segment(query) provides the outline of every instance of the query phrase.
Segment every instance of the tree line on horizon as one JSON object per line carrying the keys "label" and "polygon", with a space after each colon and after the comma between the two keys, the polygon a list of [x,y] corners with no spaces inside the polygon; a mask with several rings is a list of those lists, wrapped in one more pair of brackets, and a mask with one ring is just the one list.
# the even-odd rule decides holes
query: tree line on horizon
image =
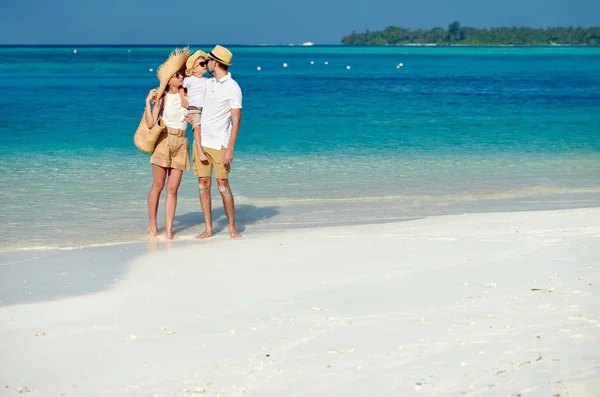
{"label": "tree line on horizon", "polygon": [[347,45],[398,45],[409,44],[424,45],[428,44],[443,45],[600,45],[600,27],[550,27],[546,28],[512,27],[477,28],[462,26],[457,20],[448,25],[448,30],[438,27],[431,29],[415,29],[390,26],[380,31],[371,31],[367,29],[363,34],[354,32],[342,38],[341,43]]}

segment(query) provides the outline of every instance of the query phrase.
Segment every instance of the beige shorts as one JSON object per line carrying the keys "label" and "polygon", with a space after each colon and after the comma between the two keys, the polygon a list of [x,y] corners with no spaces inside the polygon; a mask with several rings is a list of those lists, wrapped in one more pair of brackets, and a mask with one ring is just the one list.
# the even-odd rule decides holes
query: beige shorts
{"label": "beige shorts", "polygon": [[193,121],[192,124],[192,128],[194,128],[201,125],[201,120],[202,108],[198,108],[200,109],[188,109],[188,114],[193,115],[194,115]]}
{"label": "beige shorts", "polygon": [[172,168],[184,171],[190,169],[189,152],[189,142],[186,135],[186,131],[167,127],[160,135],[155,146],[155,148],[150,159],[150,163],[167,168]]}
{"label": "beige shorts", "polygon": [[231,169],[230,164],[226,165],[224,163],[224,155],[226,148],[222,146],[220,150],[204,147],[202,148],[208,159],[207,161],[200,161],[198,158],[198,153],[197,146],[194,142],[193,150],[194,174],[200,177],[211,177],[213,168],[215,169],[215,177],[219,179],[227,179]]}

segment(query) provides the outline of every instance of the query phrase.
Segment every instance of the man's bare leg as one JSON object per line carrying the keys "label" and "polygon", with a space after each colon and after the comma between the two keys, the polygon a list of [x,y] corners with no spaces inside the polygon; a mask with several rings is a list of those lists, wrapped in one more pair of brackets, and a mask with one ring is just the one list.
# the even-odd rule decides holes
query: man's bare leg
{"label": "man's bare leg", "polygon": [[169,171],[169,176],[167,184],[167,196],[166,200],[165,221],[165,230],[164,234],[166,239],[172,239],[172,233],[175,213],[176,213],[177,200],[178,188],[179,188],[183,173],[183,171],[181,170],[171,168]]}
{"label": "man's bare leg", "polygon": [[152,164],[153,183],[148,195],[148,210],[149,222],[147,228],[149,235],[154,236],[158,235],[157,219],[157,214],[160,197],[160,195],[164,187],[166,177],[167,173],[167,169],[154,164]]}
{"label": "man's bare leg", "polygon": [[218,187],[220,193],[222,197],[224,209],[228,220],[228,225],[230,237],[233,239],[237,239],[243,237],[237,230],[235,225],[234,208],[234,199],[227,179],[217,179]]}
{"label": "man's bare leg", "polygon": [[198,180],[199,184],[200,196],[200,202],[202,210],[204,215],[205,223],[206,228],[204,232],[194,238],[198,239],[203,239],[208,238],[213,236],[212,221],[212,216],[211,195],[210,191],[211,187],[211,177],[199,177]]}

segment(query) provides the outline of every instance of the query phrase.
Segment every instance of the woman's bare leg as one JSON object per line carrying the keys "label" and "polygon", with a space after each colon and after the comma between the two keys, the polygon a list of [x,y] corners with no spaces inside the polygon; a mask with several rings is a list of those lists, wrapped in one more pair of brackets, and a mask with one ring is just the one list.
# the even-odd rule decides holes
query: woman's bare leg
{"label": "woman's bare leg", "polygon": [[165,216],[165,230],[164,234],[166,239],[172,239],[172,234],[175,212],[176,212],[177,200],[178,188],[179,188],[183,173],[183,171],[171,168],[168,173],[169,175],[167,185],[167,194]]}
{"label": "woman's bare leg", "polygon": [[147,228],[149,234],[155,237],[158,233],[157,220],[157,214],[160,197],[160,195],[164,187],[166,177],[167,173],[167,169],[154,164],[152,164],[153,183],[148,195],[148,210],[149,222]]}

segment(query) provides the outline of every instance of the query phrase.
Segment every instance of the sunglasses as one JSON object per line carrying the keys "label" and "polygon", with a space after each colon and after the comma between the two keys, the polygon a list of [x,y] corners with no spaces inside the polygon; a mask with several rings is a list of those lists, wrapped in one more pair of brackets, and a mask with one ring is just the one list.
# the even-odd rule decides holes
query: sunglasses
{"label": "sunglasses", "polygon": [[207,66],[208,62],[209,61],[200,61],[202,62],[198,62],[195,67],[199,66],[203,67]]}
{"label": "sunglasses", "polygon": [[181,77],[184,77],[183,73],[182,73],[178,71],[179,72],[177,72],[172,76],[177,78]]}

